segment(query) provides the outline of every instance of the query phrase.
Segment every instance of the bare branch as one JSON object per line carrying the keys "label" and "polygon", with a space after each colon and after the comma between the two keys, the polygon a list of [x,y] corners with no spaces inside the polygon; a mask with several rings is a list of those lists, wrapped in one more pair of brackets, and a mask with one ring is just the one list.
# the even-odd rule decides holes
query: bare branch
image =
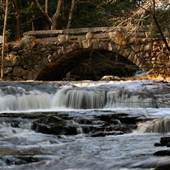
{"label": "bare branch", "polygon": [[52,21],[48,14],[44,11],[40,4],[38,0],[34,0],[37,6],[41,12],[46,18],[49,22],[51,25],[52,23]]}
{"label": "bare branch", "polygon": [[161,35],[163,41],[168,51],[170,52],[170,48],[166,39],[164,35],[160,25],[157,19],[156,14],[156,10],[155,12],[156,6],[155,0],[152,0],[153,4],[153,10],[152,11],[153,19]]}
{"label": "bare branch", "polygon": [[56,29],[56,27],[57,21],[60,15],[61,9],[62,4],[63,0],[58,0],[58,1],[55,13],[54,14],[52,17],[52,23],[51,28],[52,30]]}

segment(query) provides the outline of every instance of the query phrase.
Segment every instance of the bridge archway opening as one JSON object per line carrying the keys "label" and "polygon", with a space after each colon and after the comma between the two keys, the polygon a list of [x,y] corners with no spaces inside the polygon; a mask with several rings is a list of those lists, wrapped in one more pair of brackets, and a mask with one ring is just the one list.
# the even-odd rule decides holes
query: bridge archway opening
{"label": "bridge archway opening", "polygon": [[56,63],[49,65],[40,72],[37,78],[37,80],[49,81],[70,80],[99,80],[104,76],[109,75],[121,77],[129,77],[134,76],[137,71],[140,71],[140,68],[128,59],[114,52],[110,52],[105,50],[100,50],[80,49],[82,50],[75,51],[63,56],[56,61]]}

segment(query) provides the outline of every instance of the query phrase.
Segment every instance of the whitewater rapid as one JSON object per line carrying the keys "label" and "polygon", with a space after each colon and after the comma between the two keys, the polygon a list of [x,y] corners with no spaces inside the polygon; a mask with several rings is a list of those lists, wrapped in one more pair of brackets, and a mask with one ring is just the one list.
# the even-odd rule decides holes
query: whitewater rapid
{"label": "whitewater rapid", "polygon": [[[30,170],[34,169],[51,170],[98,170],[102,169],[107,170],[153,170],[158,165],[170,163],[169,157],[162,158],[153,156],[153,153],[160,149],[153,146],[154,143],[159,142],[160,137],[165,129],[167,134],[170,130],[169,121],[170,123],[170,83],[166,82],[152,81],[129,81],[99,82],[84,81],[82,82],[25,82],[12,82],[0,83],[0,152],[0,169],[5,170]],[[59,121],[65,117],[70,124],[76,126],[79,134],[75,135],[64,135],[48,134],[41,132],[37,132],[32,125],[38,122],[43,124],[42,120],[45,121],[52,115],[54,119]],[[115,134],[108,135],[107,130],[112,133],[112,127],[123,126],[123,122],[127,119],[132,120],[139,118],[141,121],[133,132],[129,132],[119,133],[119,128]],[[90,132],[95,134],[94,128],[100,127],[103,133],[106,133],[106,136],[102,136],[94,137],[83,134],[83,129],[88,127]],[[104,125],[99,117],[106,121]],[[49,126],[54,125],[49,122]],[[117,114],[117,118],[113,117]],[[109,121],[113,118],[113,122]]]}
{"label": "whitewater rapid", "polygon": [[[55,87],[53,91],[48,91],[48,87],[44,90],[38,90],[38,84],[36,90],[30,86],[26,88],[21,84],[18,86],[12,86],[4,87],[0,91],[0,112],[11,111],[46,110],[54,110],[81,109],[120,109],[127,108],[125,109],[137,108],[135,109],[144,108],[144,109],[151,108],[156,109],[169,108],[169,102],[170,96],[168,93],[170,89],[169,85],[165,84],[160,84],[159,82],[145,81],[136,81],[134,82],[128,81],[124,82],[120,82],[98,83],[93,83],[85,82],[75,83],[58,87],[59,86]],[[165,88],[166,90],[166,96],[165,93]]]}

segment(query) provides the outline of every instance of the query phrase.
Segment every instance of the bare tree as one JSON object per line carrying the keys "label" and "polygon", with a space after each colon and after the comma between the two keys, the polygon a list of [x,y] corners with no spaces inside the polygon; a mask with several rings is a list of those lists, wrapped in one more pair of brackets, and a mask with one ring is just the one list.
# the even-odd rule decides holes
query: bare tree
{"label": "bare tree", "polygon": [[48,7],[47,9],[48,4],[48,0],[45,0],[45,10],[44,10],[38,0],[34,0],[37,6],[42,13],[46,18],[50,24],[51,26],[51,30],[55,30],[57,27],[57,21],[59,17],[61,12],[61,8],[62,6],[63,0],[58,0],[58,3],[56,5],[56,10],[52,17],[49,16],[48,11]]}
{"label": "bare tree", "polygon": [[7,18],[8,14],[8,0],[6,0],[5,3],[5,15],[4,19],[3,32],[3,36],[2,47],[2,51],[1,51],[2,53],[1,56],[2,54],[1,59],[1,81],[3,79],[4,73],[4,50],[5,46],[6,34]]}
{"label": "bare tree", "polygon": [[62,2],[64,0],[58,0],[57,7],[56,5],[56,10],[53,16],[52,17],[52,23],[51,28],[52,30],[56,29],[57,25],[57,21],[59,17],[61,12]]}
{"label": "bare tree", "polygon": [[46,13],[44,9],[42,7],[38,0],[34,0],[37,6],[41,12],[46,18],[51,25],[52,23],[52,21],[48,14],[49,13]]}
{"label": "bare tree", "polygon": [[68,21],[67,25],[67,29],[69,29],[71,25],[73,15],[75,4],[75,0],[72,0],[71,4],[71,8],[70,9]]}
{"label": "bare tree", "polygon": [[152,7],[153,5],[152,9],[152,13],[153,19],[157,28],[159,32],[166,47],[169,52],[170,52],[170,48],[166,39],[160,25],[157,19],[156,12],[155,8],[156,10],[156,4],[155,0],[152,0]]}

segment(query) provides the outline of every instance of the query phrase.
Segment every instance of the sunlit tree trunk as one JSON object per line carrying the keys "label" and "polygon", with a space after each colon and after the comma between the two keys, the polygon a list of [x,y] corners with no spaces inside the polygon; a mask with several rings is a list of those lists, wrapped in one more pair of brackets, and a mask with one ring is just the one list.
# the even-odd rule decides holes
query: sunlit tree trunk
{"label": "sunlit tree trunk", "polygon": [[49,14],[48,13],[48,0],[45,0],[45,13]]}
{"label": "sunlit tree trunk", "polygon": [[71,8],[70,9],[68,21],[67,25],[67,29],[69,29],[71,25],[73,15],[74,11],[75,4],[75,0],[72,0],[71,4]]}
{"label": "sunlit tree trunk", "polygon": [[3,32],[3,38],[2,45],[2,49],[1,53],[2,51],[1,62],[1,80],[3,80],[4,72],[4,50],[5,46],[6,32],[7,21],[8,11],[8,0],[6,0],[5,3],[5,15],[4,19]]}

